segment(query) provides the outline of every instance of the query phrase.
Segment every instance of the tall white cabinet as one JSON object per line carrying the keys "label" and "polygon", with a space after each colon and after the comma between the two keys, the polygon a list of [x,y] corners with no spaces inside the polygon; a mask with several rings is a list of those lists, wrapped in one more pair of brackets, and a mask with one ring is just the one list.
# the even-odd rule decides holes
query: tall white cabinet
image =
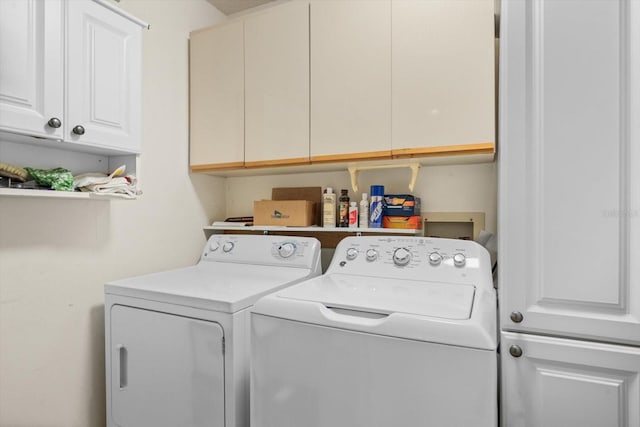
{"label": "tall white cabinet", "polygon": [[510,427],[531,426],[637,426],[640,422],[640,206],[640,25],[640,2],[633,0],[554,1],[550,0],[511,0],[502,2],[499,161],[500,308],[503,384],[503,424]]}

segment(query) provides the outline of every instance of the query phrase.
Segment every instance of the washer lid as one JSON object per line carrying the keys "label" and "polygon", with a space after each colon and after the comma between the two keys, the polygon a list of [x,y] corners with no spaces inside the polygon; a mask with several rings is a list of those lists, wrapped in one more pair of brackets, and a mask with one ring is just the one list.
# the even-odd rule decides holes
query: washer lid
{"label": "washer lid", "polygon": [[346,309],[365,312],[388,314],[399,313],[456,320],[470,319],[476,286],[465,284],[457,284],[423,281],[401,280],[334,274],[319,277],[279,292],[278,297],[296,300],[318,302],[329,308]]}

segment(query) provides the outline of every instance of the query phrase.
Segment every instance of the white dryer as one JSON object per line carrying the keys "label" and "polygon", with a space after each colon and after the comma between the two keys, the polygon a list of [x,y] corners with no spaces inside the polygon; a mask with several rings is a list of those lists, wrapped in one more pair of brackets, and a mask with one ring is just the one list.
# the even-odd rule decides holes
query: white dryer
{"label": "white dryer", "polygon": [[415,237],[366,237],[346,237],[338,246],[326,274],[264,297],[253,306],[251,317],[251,407],[252,427],[427,427],[496,427],[498,422],[497,383],[496,295],[493,286],[489,253],[482,247],[471,241]]}
{"label": "white dryer", "polygon": [[213,235],[208,241],[197,265],[184,268],[117,281],[105,285],[105,314],[107,417],[107,427],[249,427],[249,309],[258,298],[289,285],[320,274],[320,244],[316,239],[299,237],[236,235]]}

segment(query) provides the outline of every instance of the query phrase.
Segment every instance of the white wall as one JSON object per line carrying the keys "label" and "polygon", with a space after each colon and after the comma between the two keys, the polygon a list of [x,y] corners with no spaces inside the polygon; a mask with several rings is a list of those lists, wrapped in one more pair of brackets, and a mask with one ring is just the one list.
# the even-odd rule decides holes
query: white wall
{"label": "white wall", "polygon": [[[439,166],[424,166],[420,170],[414,193],[421,198],[423,212],[453,211],[458,212],[485,212],[485,230],[496,233],[497,187],[496,163],[484,163],[480,164]],[[242,216],[251,215],[254,200],[271,199],[271,187],[331,186],[339,195],[340,189],[348,189],[352,201],[360,201],[362,192],[369,192],[369,187],[374,184],[384,185],[386,193],[407,194],[410,175],[409,169],[366,170],[360,173],[358,194],[352,191],[348,172],[327,172],[304,174],[291,174],[264,176],[259,178],[251,177],[228,178],[226,184],[227,216]]]}
{"label": "white wall", "polygon": [[207,176],[191,176],[188,172],[188,32],[209,25],[225,18],[205,0],[122,0],[119,6],[151,24],[151,30],[144,31],[143,90],[143,140],[142,175],[144,195],[137,201],[99,201],[0,197],[0,426],[38,426],[91,427],[105,425],[103,283],[114,279],[196,263],[204,241],[202,226],[213,219],[224,216],[224,180]]}

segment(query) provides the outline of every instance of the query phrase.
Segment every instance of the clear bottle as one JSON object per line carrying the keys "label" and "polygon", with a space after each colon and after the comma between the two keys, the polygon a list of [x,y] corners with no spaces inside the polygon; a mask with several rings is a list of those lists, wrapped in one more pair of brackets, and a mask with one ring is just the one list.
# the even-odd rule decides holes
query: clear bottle
{"label": "clear bottle", "polygon": [[331,228],[336,226],[336,195],[331,187],[327,187],[325,191],[322,196],[323,218],[323,227],[327,228]]}
{"label": "clear bottle", "polygon": [[349,201],[348,190],[342,188],[341,193],[339,198],[338,209],[338,227],[349,227]]}
{"label": "clear bottle", "polygon": [[350,204],[348,218],[348,227],[351,228],[357,228],[358,226],[358,209],[357,202],[353,201]]}
{"label": "clear bottle", "polygon": [[362,193],[362,198],[360,202],[359,215],[359,228],[369,228],[369,202],[367,193]]}

